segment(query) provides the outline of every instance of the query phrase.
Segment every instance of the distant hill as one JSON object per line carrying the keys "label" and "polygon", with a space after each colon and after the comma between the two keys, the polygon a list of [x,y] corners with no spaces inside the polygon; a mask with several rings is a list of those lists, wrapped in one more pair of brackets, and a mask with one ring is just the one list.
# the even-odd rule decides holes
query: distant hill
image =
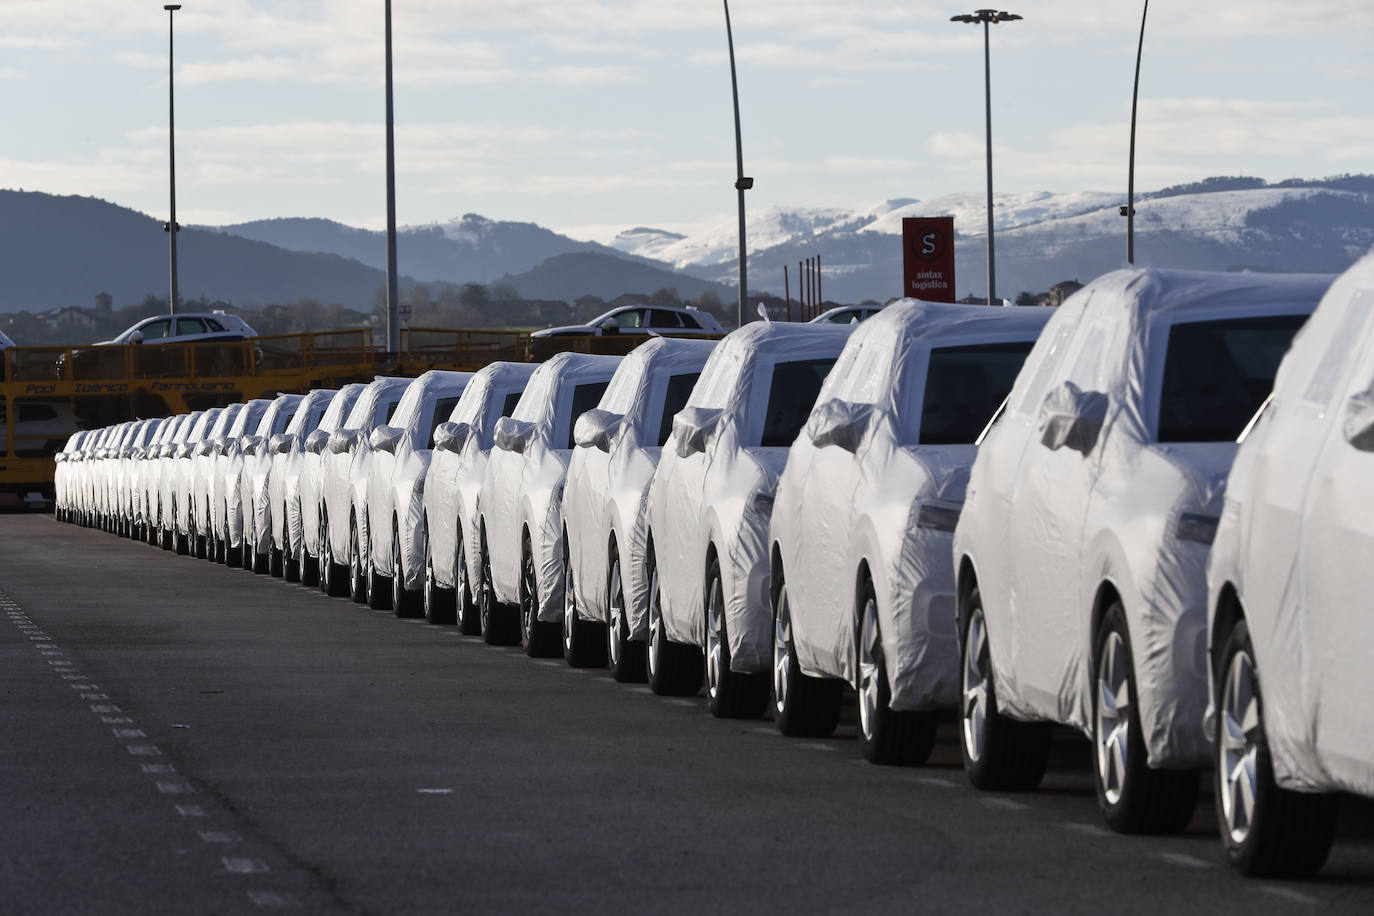
{"label": "distant hill", "polygon": [[[462,218],[438,224],[398,229],[398,265],[401,272],[420,281],[469,282],[489,283],[504,275],[523,273],[558,255],[577,252],[606,254],[624,261],[652,263],[647,259],[595,243],[574,240],[532,223],[490,220],[475,214],[466,214]],[[386,238],[384,232],[355,229],[329,220],[292,218],[268,220],[224,226],[216,230],[268,243],[292,251],[332,253],[385,271],[386,264]],[[586,291],[569,290],[560,295],[580,296]]]}
{"label": "distant hill", "polygon": [[[625,293],[652,293],[663,288],[675,288],[679,296],[687,300],[697,300],[703,292],[712,292],[723,300],[737,298],[736,293],[728,286],[673,271],[666,266],[660,268],[626,261],[622,258],[598,253],[571,253],[556,256],[525,272],[500,278],[496,283],[512,286],[525,299],[562,299],[569,302],[582,295],[595,296],[609,301]],[[568,290],[578,290],[577,294],[569,297]]]}
{"label": "distant hill", "polygon": [[[0,311],[37,310],[63,305],[90,305],[98,292],[110,293],[117,307],[139,302],[150,293],[166,296],[169,288],[168,243],[159,220],[95,198],[0,190]],[[385,285],[385,273],[338,255],[290,251],[237,236],[183,227],[178,236],[179,292],[184,301],[204,297],[245,305],[289,302],[308,297],[366,311],[375,292]]]}

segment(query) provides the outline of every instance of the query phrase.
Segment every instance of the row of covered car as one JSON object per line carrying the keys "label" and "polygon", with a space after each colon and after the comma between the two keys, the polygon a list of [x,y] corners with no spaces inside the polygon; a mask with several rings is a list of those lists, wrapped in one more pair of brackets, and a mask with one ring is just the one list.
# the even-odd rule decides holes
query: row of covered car
{"label": "row of covered car", "polygon": [[539,366],[497,362],[475,373],[432,372],[76,433],[58,458],[58,516],[319,588],[581,666],[607,666],[618,681],[646,680],[656,694],[705,696],[717,717],[771,717],[787,736],[831,735],[849,694],[857,696],[859,745],[872,763],[921,764],[930,756],[943,713],[956,711],[965,772],[980,790],[1030,790],[1042,780],[1056,723],[1090,738],[1099,803],[1109,825],[1122,832],[1176,832],[1192,819],[1203,772],[1213,769],[1218,818],[1230,861],[1247,874],[1302,874],[1321,868],[1333,839],[1337,792],[1374,795],[1374,712],[1361,699],[1374,642],[1358,611],[1374,582],[1360,559],[1371,543],[1363,465],[1374,444],[1374,256],[1341,278],[1129,269],[1102,276],[1054,311],[897,302],[860,325],[753,323],[717,341],[654,338],[623,358],[564,353]]}

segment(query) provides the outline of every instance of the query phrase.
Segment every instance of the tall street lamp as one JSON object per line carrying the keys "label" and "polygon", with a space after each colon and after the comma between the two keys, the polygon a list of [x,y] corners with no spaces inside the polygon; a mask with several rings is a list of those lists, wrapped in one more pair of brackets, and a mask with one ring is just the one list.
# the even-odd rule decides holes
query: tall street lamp
{"label": "tall street lamp", "polygon": [[170,295],[169,306],[171,315],[176,313],[179,298],[178,287],[177,249],[176,240],[179,229],[176,213],[175,152],[174,129],[173,42],[173,19],[175,11],[181,9],[181,4],[168,4],[163,7],[169,14],[169,172],[170,194],[170,218],[163,228],[169,234],[170,274]]}
{"label": "tall street lamp", "polygon": [[737,308],[737,325],[742,327],[745,322],[747,295],[747,270],[745,192],[753,187],[754,179],[743,175],[742,140],[736,70],[728,0],[723,0],[727,30],[727,40],[729,49],[734,115],[735,139],[737,159],[737,178],[735,185],[738,197],[739,247],[739,298]]}
{"label": "tall street lamp", "polygon": [[986,147],[987,195],[987,263],[988,285],[987,303],[991,306],[995,298],[995,265],[994,242],[992,136],[990,80],[990,44],[989,33],[991,24],[1022,20],[1020,15],[989,9],[980,9],[973,13],[951,17],[951,21],[984,25],[985,46]]}
{"label": "tall street lamp", "polygon": [[1128,204],[1120,210],[1127,219],[1128,264],[1134,264],[1134,176],[1138,93],[1146,20],[1148,13],[1148,0],[1145,0],[1141,23],[1133,88],[1128,169]]}
{"label": "tall street lamp", "polygon": [[385,39],[386,155],[387,227],[387,312],[386,323],[387,353],[399,354],[399,307],[397,261],[395,184],[394,125],[392,59],[391,0],[385,0]]}

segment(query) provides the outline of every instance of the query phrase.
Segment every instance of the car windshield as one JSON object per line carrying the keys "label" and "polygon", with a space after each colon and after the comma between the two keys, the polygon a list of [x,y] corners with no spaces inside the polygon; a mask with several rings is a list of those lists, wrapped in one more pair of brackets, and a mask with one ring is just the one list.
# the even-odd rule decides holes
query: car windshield
{"label": "car windshield", "polygon": [[1033,345],[1032,340],[958,347],[935,348],[930,352],[917,440],[920,445],[972,444],[1011,389],[1022,366]]}
{"label": "car windshield", "polygon": [[766,412],[760,445],[764,447],[789,447],[795,441],[813,408],[824,379],[836,361],[836,357],[777,363],[773,369]]}
{"label": "car windshield", "polygon": [[1157,441],[1162,442],[1234,441],[1273,387],[1276,371],[1292,340],[1305,321],[1307,315],[1258,316],[1175,324],[1170,328],[1161,387]]}

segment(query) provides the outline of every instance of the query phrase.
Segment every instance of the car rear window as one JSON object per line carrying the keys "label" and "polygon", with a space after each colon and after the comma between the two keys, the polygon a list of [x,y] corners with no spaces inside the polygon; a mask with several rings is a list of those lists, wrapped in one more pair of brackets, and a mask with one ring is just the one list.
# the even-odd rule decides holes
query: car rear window
{"label": "car rear window", "polygon": [[658,445],[663,447],[671,436],[673,417],[685,407],[688,399],[701,373],[686,373],[673,376],[668,380],[658,434]]}
{"label": "car rear window", "polygon": [[935,348],[930,352],[922,407],[919,419],[918,443],[922,445],[972,444],[1009,392],[1034,342],[1024,341],[957,347]]}
{"label": "car rear window", "polygon": [[777,363],[773,369],[761,442],[762,447],[789,447],[795,441],[813,408],[824,379],[836,361],[837,357]]}
{"label": "car rear window", "polygon": [[1272,389],[1276,371],[1292,340],[1306,320],[1306,315],[1247,317],[1175,324],[1170,328],[1162,380],[1157,441],[1164,442],[1234,441]]}

